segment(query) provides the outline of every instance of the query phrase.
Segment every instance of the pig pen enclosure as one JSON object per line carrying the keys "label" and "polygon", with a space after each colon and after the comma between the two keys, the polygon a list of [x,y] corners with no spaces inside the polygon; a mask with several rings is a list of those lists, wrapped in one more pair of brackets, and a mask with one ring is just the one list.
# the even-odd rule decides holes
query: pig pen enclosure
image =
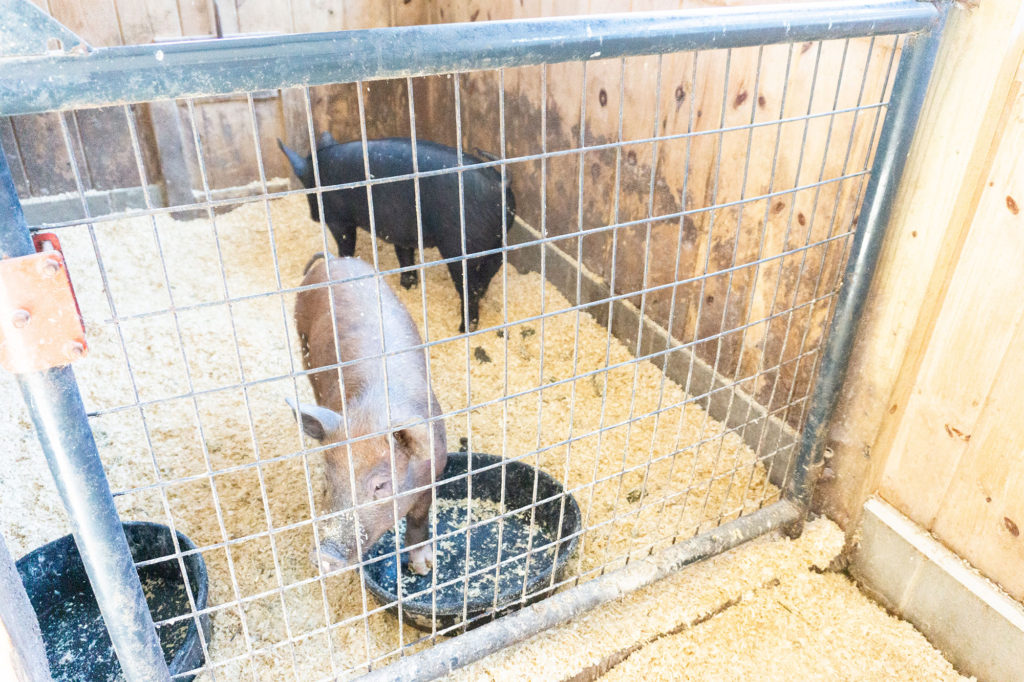
{"label": "pig pen enclosure", "polygon": [[[18,556],[67,532],[69,520],[97,593],[124,595],[126,607],[99,604],[127,679],[161,679],[163,657],[138,580],[113,564],[129,555],[118,521],[153,521],[188,536],[195,549],[175,545],[166,562],[201,555],[210,578],[205,605],[184,580],[179,613],[154,617],[159,636],[193,624],[203,663],[174,675],[213,679],[423,678],[441,674],[676,570],[782,527],[799,534],[823,454],[821,437],[842,384],[848,352],[934,54],[940,9],[908,0],[871,1],[446,24],[451,17],[418,16],[414,26],[318,34],[217,38],[116,47],[86,47],[24,2],[4,6],[26,18],[24,34],[0,48],[0,139],[6,159],[0,181],[11,209],[1,217],[0,248],[6,259],[32,256],[31,235],[56,234],[84,323],[86,352],[3,376],[5,474],[0,482],[3,533]],[[338,249],[329,226],[331,192],[356,191],[373,205],[396,182],[411,185],[416,262],[399,262],[379,212],[356,232],[355,254],[377,270],[371,281],[394,292],[412,318],[441,415],[420,415],[418,425],[444,423],[449,451],[466,453],[470,472],[501,474],[494,502],[440,500],[436,485],[418,484],[434,497],[431,542],[439,566],[448,552],[466,553],[447,586],[439,575],[383,604],[367,588],[366,571],[400,551],[394,537],[350,567],[328,569],[309,560],[340,513],[325,497],[325,455],[333,445],[305,437],[285,399],[314,402],[293,313],[311,255]],[[490,231],[495,244],[474,254],[500,258],[473,325],[453,282],[475,262],[465,246],[473,230]],[[358,180],[323,183],[326,134],[359,145]],[[452,256],[429,246],[427,200],[452,205],[462,253]],[[560,491],[545,498],[534,472],[526,505],[507,505],[506,475],[517,461],[551,477]],[[383,137],[410,140],[412,168],[371,173],[370,149]],[[2,327],[8,349],[28,349],[17,293],[5,284]],[[466,526],[493,531],[501,545],[493,564],[472,562]],[[275,139],[313,159],[312,188],[297,182]],[[481,207],[466,180],[473,172],[512,190]],[[451,624],[436,617],[441,590],[455,585],[463,603]],[[427,171],[417,141],[450,147],[451,164]],[[415,628],[402,607],[423,595],[433,612]],[[467,607],[474,580],[491,607],[476,615]],[[493,572],[513,575],[514,595],[500,594]],[[527,586],[531,562],[559,567]],[[540,511],[555,513],[548,535],[536,533]],[[525,528],[518,545],[501,544],[503,531]],[[444,514],[463,541],[436,531]],[[494,619],[494,611],[524,606],[516,615]]]}

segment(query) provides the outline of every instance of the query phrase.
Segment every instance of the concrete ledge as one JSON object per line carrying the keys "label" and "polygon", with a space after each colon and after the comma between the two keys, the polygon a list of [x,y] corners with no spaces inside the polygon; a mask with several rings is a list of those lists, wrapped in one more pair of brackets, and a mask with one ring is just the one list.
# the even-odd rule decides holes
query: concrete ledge
{"label": "concrete ledge", "polygon": [[[28,198],[22,201],[22,207],[28,224],[34,226],[85,218],[81,199],[77,193],[72,192],[48,197]],[[86,191],[85,196],[90,215],[94,217],[102,217],[132,209],[141,209],[146,207],[146,200],[143,187],[134,187],[101,191]],[[151,184],[147,188],[152,206],[161,206],[163,202],[162,190],[159,185]]]}
{"label": "concrete ledge", "polygon": [[1005,682],[1024,680],[1024,606],[1012,599],[907,517],[880,499],[872,498],[865,502],[858,545],[849,570],[865,592],[916,627],[962,672],[986,681]]}

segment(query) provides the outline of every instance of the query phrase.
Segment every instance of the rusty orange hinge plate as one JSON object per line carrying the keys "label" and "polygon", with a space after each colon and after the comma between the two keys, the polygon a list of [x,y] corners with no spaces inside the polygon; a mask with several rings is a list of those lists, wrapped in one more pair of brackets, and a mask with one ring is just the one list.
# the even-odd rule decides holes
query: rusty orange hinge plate
{"label": "rusty orange hinge plate", "polygon": [[58,240],[54,234],[37,234],[32,237],[38,253],[0,260],[0,366],[13,373],[33,372],[64,365],[85,356],[87,349],[83,323]]}

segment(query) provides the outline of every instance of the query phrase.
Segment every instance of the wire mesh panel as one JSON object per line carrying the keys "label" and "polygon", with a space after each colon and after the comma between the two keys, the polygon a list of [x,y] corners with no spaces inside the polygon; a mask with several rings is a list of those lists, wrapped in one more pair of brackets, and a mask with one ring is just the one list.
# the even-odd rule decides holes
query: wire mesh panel
{"label": "wire mesh panel", "polygon": [[[32,229],[58,233],[89,334],[90,355],[74,367],[121,518],[160,522],[189,536],[197,549],[174,548],[173,561],[200,554],[209,572],[209,598],[202,606],[186,581],[179,612],[156,623],[163,635],[208,614],[213,628],[198,634],[204,656],[200,679],[334,679],[359,675],[492,619],[496,614],[595,578],[779,501],[790,482],[792,463],[905,37],[881,36],[567,61],[126,105],[101,110],[118,141],[99,152],[83,143],[82,122],[92,109],[53,113],[53,164],[69,169],[72,203],[25,202]],[[17,496],[0,482],[6,529],[28,547],[62,533],[63,525],[37,457],[18,460]],[[103,171],[87,161],[99,155],[109,167],[134,169],[133,194],[121,204],[98,194]],[[10,159],[28,121],[15,116],[3,145]],[[318,252],[352,255],[367,265],[313,256]]]}

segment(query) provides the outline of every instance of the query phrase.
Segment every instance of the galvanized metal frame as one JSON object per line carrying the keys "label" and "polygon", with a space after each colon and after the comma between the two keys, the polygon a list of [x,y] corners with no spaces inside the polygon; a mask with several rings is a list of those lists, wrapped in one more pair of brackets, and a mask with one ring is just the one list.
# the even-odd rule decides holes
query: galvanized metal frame
{"label": "galvanized metal frame", "polygon": [[[128,680],[154,681],[170,679],[159,640],[97,449],[74,374],[70,364],[38,372],[17,375],[18,384],[28,408],[38,437],[69,519],[73,534],[113,643]],[[35,253],[4,153],[0,153],[0,258],[12,258]]]}
{"label": "galvanized metal frame", "polygon": [[854,2],[826,2],[701,10],[654,12],[460,24],[444,24],[308,34],[200,40],[131,46],[95,48],[86,54],[0,59],[0,115],[24,114],[167,99],[423,75],[696,50],[734,48],[778,43],[908,33],[922,30],[935,22],[938,12],[930,3],[916,0],[858,0]]}
{"label": "galvanized metal frame", "polygon": [[[948,6],[910,0],[869,0],[719,10],[645,13],[506,22],[408,27],[334,33],[199,41],[143,46],[101,48],[74,55],[0,56],[0,115],[24,114],[163,99],[581,60],[875,35],[915,33],[905,45],[814,390],[794,472],[782,500],[669,548],[649,562],[638,562],[548,598],[541,606],[530,607],[371,673],[369,679],[427,680],[573,617],[584,610],[655,581],[673,571],[781,527],[798,534],[806,515],[822,455],[826,431],[838,400],[855,335],[932,67]],[[130,557],[70,366],[18,377],[90,576],[102,604],[128,604],[125,608],[104,608],[104,617],[129,681],[169,678],[162,654]],[[31,253],[31,241],[5,160],[0,158],[0,258]]]}

